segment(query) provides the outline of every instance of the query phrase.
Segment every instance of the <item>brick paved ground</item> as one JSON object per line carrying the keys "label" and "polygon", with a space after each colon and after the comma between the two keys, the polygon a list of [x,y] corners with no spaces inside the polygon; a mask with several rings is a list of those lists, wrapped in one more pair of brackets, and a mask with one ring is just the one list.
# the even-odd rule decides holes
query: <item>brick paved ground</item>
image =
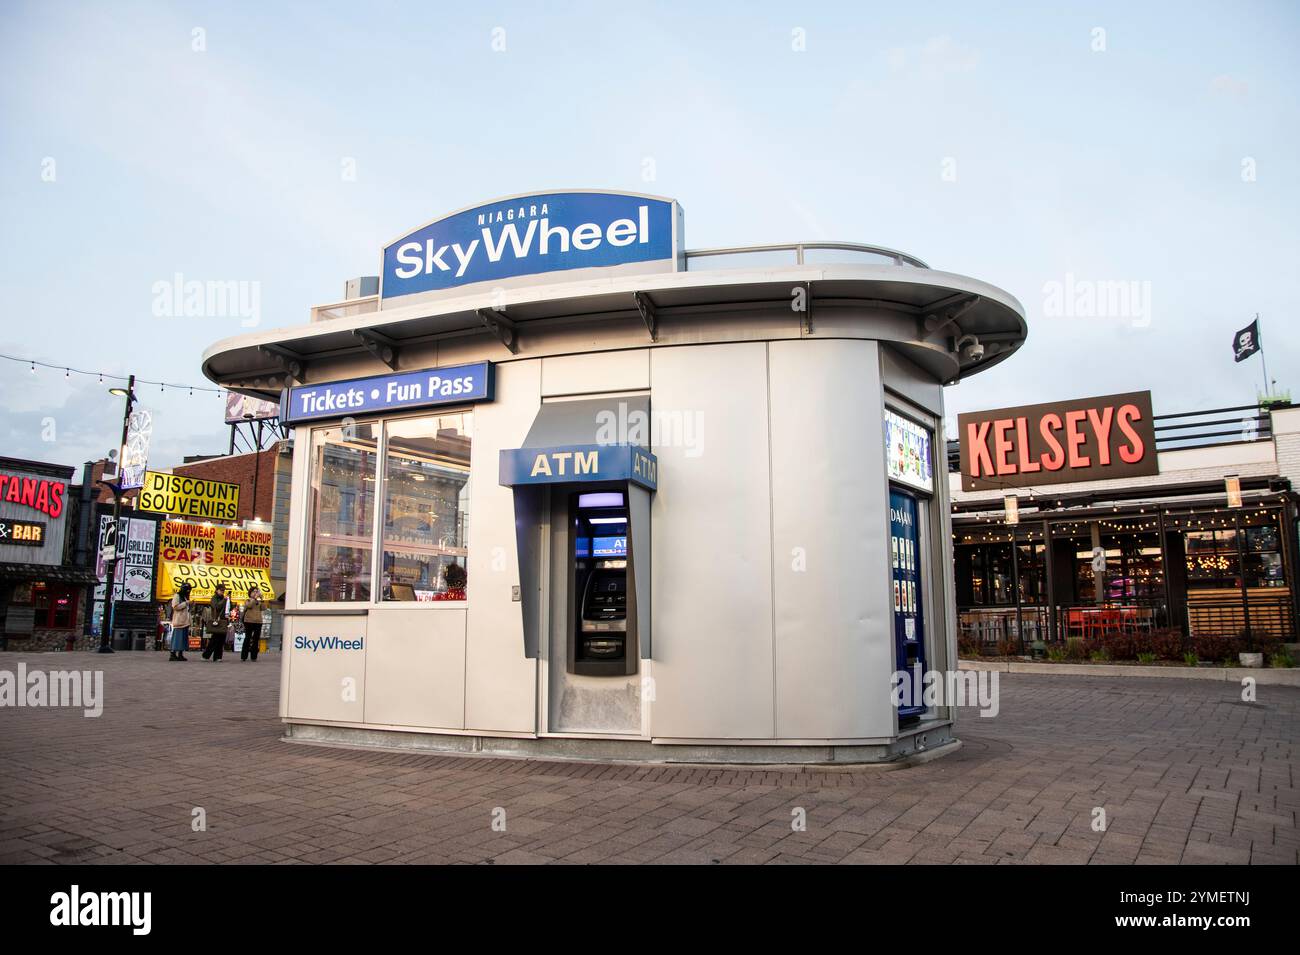
{"label": "brick paved ground", "polygon": [[[1297,863],[1297,743],[1300,688],[1262,687],[1259,704],[1242,704],[1230,683],[1002,674],[1002,714],[992,721],[968,716],[959,728],[963,752],[902,771],[777,771],[571,764],[341,750],[278,742],[278,661],[167,664],[161,653],[10,655],[0,656],[0,667],[104,667],[107,705],[99,720],[66,710],[0,709],[0,862],[766,862]],[[1088,825],[1094,806],[1105,806],[1110,826],[1103,835]],[[208,831],[191,831],[191,810],[206,809]],[[806,809],[807,832],[791,831],[791,810]],[[493,807],[506,809],[507,832],[491,830]]]}

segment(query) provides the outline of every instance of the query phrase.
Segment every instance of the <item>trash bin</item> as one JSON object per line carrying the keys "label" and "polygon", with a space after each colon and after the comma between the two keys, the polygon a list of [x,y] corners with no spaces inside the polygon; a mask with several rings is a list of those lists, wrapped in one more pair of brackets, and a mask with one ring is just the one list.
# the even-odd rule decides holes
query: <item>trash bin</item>
{"label": "trash bin", "polygon": [[143,651],[147,649],[146,644],[147,643],[148,631],[138,630],[134,632],[132,640],[132,649],[136,651]]}
{"label": "trash bin", "polygon": [[115,631],[112,640],[112,649],[116,651],[131,650],[130,630],[120,629]]}

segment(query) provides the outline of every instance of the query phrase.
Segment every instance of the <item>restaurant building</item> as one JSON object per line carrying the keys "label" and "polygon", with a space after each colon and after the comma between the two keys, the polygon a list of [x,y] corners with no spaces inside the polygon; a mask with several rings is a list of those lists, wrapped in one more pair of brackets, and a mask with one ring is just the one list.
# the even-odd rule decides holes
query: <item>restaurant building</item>
{"label": "restaurant building", "polygon": [[88,502],[81,500],[82,486],[72,483],[73,467],[9,458],[0,458],[0,647],[11,650],[62,650],[70,646],[84,648],[91,642],[81,633],[87,612],[87,597],[94,580],[83,521]]}
{"label": "restaurant building", "polygon": [[382,250],[380,277],[349,282],[346,300],[313,309],[309,324],[254,332],[215,344],[203,355],[204,374],[227,389],[281,402],[281,423],[293,428],[281,714],[290,738],[464,751],[608,758],[789,762],[892,760],[954,748],[952,708],[890,699],[894,673],[956,669],[948,489],[934,436],[942,430],[944,386],[1012,355],[1027,333],[1020,304],[983,281],[935,270],[904,252],[846,242],[687,251],[677,202],[629,193],[567,191],[506,198],[460,211],[405,233]]}
{"label": "restaurant building", "polygon": [[1292,643],[1296,638],[1297,499],[1293,482],[1300,477],[1300,409],[1284,403],[1154,415],[1146,392],[960,415],[957,440],[948,443],[958,629],[976,645],[1026,653],[1033,643],[1175,629],[1187,637],[1231,637],[1250,631]]}

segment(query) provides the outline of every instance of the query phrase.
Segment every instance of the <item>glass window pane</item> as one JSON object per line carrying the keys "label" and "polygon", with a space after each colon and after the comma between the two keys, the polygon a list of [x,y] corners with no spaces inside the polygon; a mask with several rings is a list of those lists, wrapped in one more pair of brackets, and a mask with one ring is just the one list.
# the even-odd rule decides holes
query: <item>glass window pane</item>
{"label": "glass window pane", "polygon": [[54,628],[68,628],[73,626],[76,603],[76,591],[65,585],[55,585],[52,589],[51,601],[52,605],[50,626]]}
{"label": "glass window pane", "polygon": [[1275,551],[1280,550],[1280,540],[1277,527],[1274,523],[1262,526],[1251,527],[1245,528],[1246,549],[1252,551]]}
{"label": "glass window pane", "polygon": [[747,269],[791,266],[797,264],[796,250],[790,249],[745,251],[719,255],[692,255],[687,257],[687,271],[731,269]]}
{"label": "glass window pane", "polygon": [[1283,572],[1281,554],[1276,552],[1254,553],[1246,555],[1246,583],[1248,587],[1282,587],[1286,584]]}
{"label": "glass window pane", "polygon": [[472,414],[467,412],[392,421],[388,423],[383,513],[383,563],[382,600],[406,601],[465,600]]}
{"label": "glass window pane", "polygon": [[308,601],[339,602],[369,601],[371,592],[371,558],[373,551],[373,514],[377,460],[378,425],[353,423],[344,428],[317,428],[311,432],[311,488],[309,509],[308,574],[306,597]]}

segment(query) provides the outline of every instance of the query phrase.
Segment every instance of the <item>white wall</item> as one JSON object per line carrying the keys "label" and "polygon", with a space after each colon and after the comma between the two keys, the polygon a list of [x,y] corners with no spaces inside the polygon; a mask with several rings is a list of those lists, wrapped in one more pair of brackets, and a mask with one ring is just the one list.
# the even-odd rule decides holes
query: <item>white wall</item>
{"label": "white wall", "polygon": [[[366,632],[366,651],[346,661],[287,653],[284,702],[289,716],[465,732],[528,734],[539,731],[538,661],[525,656],[521,603],[512,600],[511,588],[520,583],[512,490],[498,485],[499,451],[521,446],[548,390],[565,395],[650,387],[653,412],[690,418],[692,443],[659,441],[653,449],[660,462],[659,487],[652,500],[652,635],[654,696],[643,731],[657,738],[738,740],[887,738],[896,732],[887,681],[894,668],[882,412],[882,356],[870,340],[804,340],[665,347],[592,356],[498,364],[496,401],[475,406],[471,465],[467,609],[371,607],[369,618],[302,618],[304,628]],[[339,680],[358,666],[364,694],[355,706],[337,703]],[[302,435],[294,465],[296,504],[304,500],[307,445]],[[930,617],[936,638],[951,638],[945,610]],[[549,690],[558,704],[568,680],[556,673]],[[884,363],[890,377],[909,379],[904,366]],[[300,541],[303,520],[296,512],[290,540]],[[557,720],[553,730],[596,728]],[[291,599],[297,600],[301,574],[290,577]],[[634,681],[612,680],[625,693],[636,691]],[[795,548],[800,548],[807,567],[794,570]],[[617,729],[636,734],[636,723],[628,718]]]}
{"label": "white wall", "polygon": [[763,342],[727,345],[660,348],[651,353],[652,408],[657,412],[698,413],[703,424],[700,454],[692,456],[690,447],[656,445],[660,480],[652,507],[652,604],[655,694],[650,731],[654,737],[771,738],[775,729],[772,617],[771,528],[767,411],[767,347]]}
{"label": "white wall", "polygon": [[541,361],[526,361],[497,365],[495,401],[475,405],[471,462],[465,668],[465,726],[467,730],[533,732],[537,729],[537,661],[525,656],[520,603],[512,601],[512,587],[520,584],[512,490],[499,484],[499,451],[520,447],[540,407]]}
{"label": "white wall", "polygon": [[[894,657],[880,367],[876,343],[864,341],[772,342],[770,349],[776,736],[784,739],[886,737],[894,733],[894,713],[888,697]],[[796,563],[801,556],[807,565],[801,570]]]}

